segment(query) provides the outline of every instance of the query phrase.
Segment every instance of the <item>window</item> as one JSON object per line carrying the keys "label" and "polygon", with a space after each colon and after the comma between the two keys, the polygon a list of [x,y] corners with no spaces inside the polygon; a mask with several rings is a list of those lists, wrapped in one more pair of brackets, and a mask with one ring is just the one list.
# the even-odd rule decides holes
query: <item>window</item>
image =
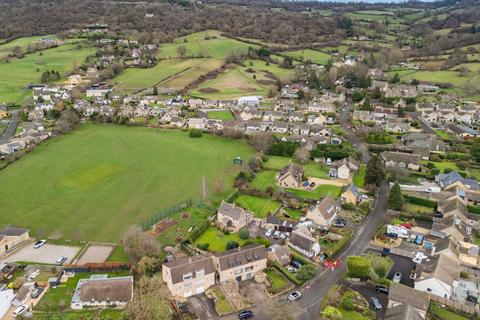
{"label": "window", "polygon": [[236,275],[241,274],[243,271],[243,269],[241,268],[237,269],[234,271],[235,276]]}
{"label": "window", "polygon": [[253,264],[252,266],[248,267],[245,268],[246,273],[248,271],[252,271],[254,268]]}
{"label": "window", "polygon": [[432,289],[431,288],[427,288],[427,292],[432,292]]}
{"label": "window", "polygon": [[205,275],[205,270],[203,269],[201,270],[196,271],[196,276],[197,278],[202,277]]}
{"label": "window", "polygon": [[185,280],[183,281],[188,280],[192,279],[193,276],[192,273],[186,273],[188,274],[183,274],[183,280]]}

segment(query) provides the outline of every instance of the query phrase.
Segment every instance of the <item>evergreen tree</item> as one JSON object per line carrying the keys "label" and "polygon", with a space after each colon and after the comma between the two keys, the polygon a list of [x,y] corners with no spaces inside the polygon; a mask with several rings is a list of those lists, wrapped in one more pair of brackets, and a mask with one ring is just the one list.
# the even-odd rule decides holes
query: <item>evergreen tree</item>
{"label": "evergreen tree", "polygon": [[402,195],[400,186],[398,182],[396,182],[390,190],[388,198],[388,205],[389,209],[400,211],[403,207],[403,197]]}
{"label": "evergreen tree", "polygon": [[398,73],[395,73],[395,74],[392,80],[392,83],[399,83],[400,81],[400,77]]}
{"label": "evergreen tree", "polygon": [[365,183],[368,184],[376,185],[378,186],[384,180],[385,176],[385,172],[384,165],[381,158],[377,155],[370,160],[367,165],[365,179]]}

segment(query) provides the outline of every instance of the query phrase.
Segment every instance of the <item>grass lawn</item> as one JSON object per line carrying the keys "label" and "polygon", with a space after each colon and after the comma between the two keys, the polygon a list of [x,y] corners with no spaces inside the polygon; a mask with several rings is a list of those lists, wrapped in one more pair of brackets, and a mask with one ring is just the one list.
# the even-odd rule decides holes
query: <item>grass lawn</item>
{"label": "grass lawn", "polygon": [[275,294],[281,292],[286,289],[289,284],[287,280],[275,269],[271,268],[266,270],[265,271],[268,280],[271,285],[268,289],[270,293]]}
{"label": "grass lawn", "polygon": [[234,311],[232,307],[219,287],[214,287],[212,290],[215,295],[216,299],[215,304],[215,308],[218,315],[225,315],[233,312]]}
{"label": "grass lawn", "polygon": [[435,132],[440,138],[445,139],[450,139],[450,137],[449,133],[443,130],[435,130]]}
{"label": "grass lawn", "polygon": [[[176,221],[176,224],[169,227],[157,237],[157,241],[158,240],[162,247],[167,245],[174,246],[178,243],[177,239],[184,235],[188,230],[191,226],[195,226],[200,222],[206,220],[211,213],[203,208],[192,207],[175,214],[170,217],[171,219]],[[188,213],[188,215],[183,216],[183,213]]]}
{"label": "grass lawn", "polygon": [[[57,288],[50,288],[45,294],[34,310],[36,311],[49,312],[53,312],[55,313],[62,312],[68,309],[72,297],[77,284],[80,279],[85,279],[89,278],[93,274],[99,274],[97,273],[80,272],[77,273],[65,283],[60,284]],[[108,274],[109,277],[127,276],[129,274],[128,270],[123,272],[116,272],[112,273],[100,272],[103,274]]]}
{"label": "grass lawn", "polygon": [[309,60],[314,63],[324,65],[328,63],[328,62],[332,57],[328,54],[323,52],[310,49],[306,49],[302,50],[290,51],[283,52],[284,54],[305,62]]}
{"label": "grass lawn", "polygon": [[0,215],[0,225],[12,224],[28,227],[33,236],[48,235],[54,231],[60,231],[66,239],[74,238],[79,240],[102,241],[118,241],[129,226],[143,222],[155,213],[187,199],[199,197],[201,179],[205,178],[210,189],[219,179],[224,180],[224,191],[219,194],[210,191],[211,198],[217,202],[222,197],[230,193],[236,171],[231,160],[237,156],[247,160],[253,151],[245,142],[206,135],[198,139],[190,139],[187,132],[134,127],[93,125],[88,124],[70,133],[44,142],[31,153],[0,172],[0,201],[3,211],[10,214]]}
{"label": "grass lawn", "polygon": [[275,183],[275,177],[277,173],[277,171],[269,170],[263,170],[257,173],[255,179],[249,184],[254,188],[258,189],[265,192],[266,188],[270,186],[274,188],[278,188]]}
{"label": "grass lawn", "polygon": [[325,184],[326,185],[319,185],[318,187],[311,191],[304,190],[290,189],[287,188],[286,191],[294,194],[300,197],[305,198],[315,199],[317,200],[321,198],[325,197],[331,194],[335,199],[339,197],[341,193],[341,187],[333,185],[329,185]]}
{"label": "grass lawn", "polygon": [[274,200],[268,199],[247,195],[240,194],[235,201],[236,205],[243,207],[243,208],[252,212],[256,218],[264,218],[267,216],[272,214],[279,208],[280,204],[278,201]]}
{"label": "grass lawn", "polygon": [[6,43],[0,44],[0,57],[2,57],[6,55],[12,49],[17,46],[20,47],[21,50],[25,52],[26,51],[29,44],[33,43],[38,42],[43,38],[58,38],[54,35],[43,35],[45,36],[40,36],[22,37]]}
{"label": "grass lawn", "polygon": [[293,210],[288,208],[284,208],[289,217],[290,218],[294,220],[298,220],[304,215],[301,211],[297,210]]}
{"label": "grass lawn", "polygon": [[266,169],[275,170],[279,171],[289,163],[292,162],[292,158],[279,156],[268,156],[268,161],[263,164],[263,167]]}
{"label": "grass lawn", "polygon": [[129,262],[129,260],[127,254],[126,254],[123,246],[117,245],[114,250],[111,254],[107,260],[109,262]]}
{"label": "grass lawn", "polygon": [[229,120],[233,120],[233,116],[231,112],[228,110],[223,110],[221,111],[212,111],[208,112],[208,119],[215,119],[229,121]]}
{"label": "grass lawn", "polygon": [[21,59],[13,59],[8,63],[0,62],[0,103],[5,102],[14,102],[18,103],[22,102],[25,97],[31,94],[31,90],[27,90],[26,86],[31,83],[39,83],[43,71],[50,70],[58,71],[62,75],[71,70],[76,65],[81,65],[85,60],[87,56],[95,54],[95,49],[90,47],[77,49],[75,44],[66,44],[59,47],[45,50],[32,54],[27,55]]}
{"label": "grass lawn", "polygon": [[440,169],[441,172],[444,172],[445,169],[449,169],[454,170],[459,172],[464,171],[459,168],[458,167],[455,162],[445,161],[441,161],[437,162],[425,160],[421,160],[421,164],[423,165],[427,165],[428,163],[432,163],[436,168]]}
{"label": "grass lawn", "polygon": [[468,319],[468,318],[461,315],[456,312],[445,309],[434,303],[431,303],[430,306],[429,313],[430,313],[435,316],[435,319],[446,320],[464,320]]}
{"label": "grass lawn", "polygon": [[109,320],[120,320],[124,319],[124,310],[120,310],[110,309],[102,310],[92,310],[72,311],[52,313],[41,313],[35,312],[34,315],[35,319],[48,320],[92,320],[96,319]]}
{"label": "grass lawn", "polygon": [[427,207],[407,202],[405,203],[404,204],[403,211],[405,211],[409,213],[431,214],[433,214],[433,208]]}
{"label": "grass lawn", "polygon": [[304,165],[305,174],[306,177],[312,177],[317,178],[328,179],[330,178],[328,174],[329,172],[329,167],[326,165],[313,162]]}
{"label": "grass lawn", "polygon": [[244,244],[246,240],[240,239],[238,233],[232,233],[226,234],[222,231],[214,227],[210,227],[196,239],[194,243],[196,245],[209,243],[208,251],[216,253],[217,252],[222,252],[226,251],[226,246],[228,241],[234,241],[238,242],[241,247]]}
{"label": "grass lawn", "polygon": [[365,181],[366,165],[361,164],[359,171],[356,173],[354,175],[352,179],[353,183],[358,187],[364,187],[365,185]]}
{"label": "grass lawn", "polygon": [[[276,77],[285,82],[287,82],[294,77],[294,69],[289,69],[281,68],[278,64],[270,63],[267,64],[265,61],[259,60],[246,60],[245,63],[246,67],[241,69],[246,73],[248,69],[252,69],[256,73],[257,80],[274,81],[268,74],[272,74]],[[283,59],[279,60],[283,62]]]}

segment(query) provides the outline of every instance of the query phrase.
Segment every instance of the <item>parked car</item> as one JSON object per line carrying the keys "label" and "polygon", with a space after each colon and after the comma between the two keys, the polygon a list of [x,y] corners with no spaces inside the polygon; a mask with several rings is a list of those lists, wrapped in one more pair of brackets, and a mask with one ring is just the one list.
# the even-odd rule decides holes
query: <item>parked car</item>
{"label": "parked car", "polygon": [[305,188],[309,186],[309,182],[308,181],[304,181],[302,184],[303,187]]}
{"label": "parked car", "polygon": [[35,299],[38,298],[43,291],[44,289],[41,287],[36,287],[31,293],[31,298]]}
{"label": "parked car", "polygon": [[63,256],[62,256],[58,258],[55,263],[58,266],[60,266],[67,261],[67,257]]}
{"label": "parked car", "polygon": [[295,268],[298,269],[303,265],[298,261],[296,260],[291,260],[290,265]]}
{"label": "parked car", "polygon": [[272,235],[272,231],[273,230],[269,229],[265,232],[265,236],[268,237],[270,237]]}
{"label": "parked car", "polygon": [[376,288],[376,292],[388,294],[389,292],[389,287],[382,285],[377,285]]}
{"label": "parked car", "polygon": [[377,310],[381,310],[383,307],[378,298],[376,297],[370,297],[370,302],[376,311]]}
{"label": "parked car", "polygon": [[288,297],[289,300],[291,301],[295,301],[299,299],[300,299],[301,295],[301,293],[297,291],[293,291],[295,292],[290,293]]}
{"label": "parked car", "polygon": [[311,182],[309,185],[310,188],[314,188],[316,185],[316,183],[315,182]]}
{"label": "parked car", "polygon": [[423,235],[417,235],[414,241],[415,244],[418,245],[422,245],[424,239]]}
{"label": "parked car", "polygon": [[280,236],[280,231],[276,230],[278,231],[275,231],[273,235],[275,239],[278,239]]}
{"label": "parked car", "polygon": [[287,237],[286,233],[282,232],[280,234],[280,238],[282,239],[286,239]]}
{"label": "parked car", "polygon": [[288,266],[287,270],[292,273],[296,273],[297,271],[297,269],[292,266]]}
{"label": "parked car", "polygon": [[402,274],[400,272],[396,272],[393,277],[393,281],[397,283],[401,283],[400,282],[402,278]]}
{"label": "parked car", "polygon": [[33,246],[34,249],[38,249],[39,248],[46,244],[47,241],[42,239],[43,240],[39,240],[34,243]]}
{"label": "parked car", "polygon": [[342,228],[346,227],[347,223],[348,222],[344,219],[338,218],[340,219],[336,219],[332,225],[335,227]]}
{"label": "parked car", "polygon": [[28,311],[28,306],[24,305],[17,307],[13,312],[13,316],[16,317],[20,316],[24,314]]}
{"label": "parked car", "polygon": [[12,264],[7,264],[2,268],[2,272],[7,274],[8,273],[14,268],[14,265]]}
{"label": "parked car", "polygon": [[240,312],[238,316],[239,316],[239,320],[243,320],[253,318],[254,316],[253,312],[250,310],[247,310]]}

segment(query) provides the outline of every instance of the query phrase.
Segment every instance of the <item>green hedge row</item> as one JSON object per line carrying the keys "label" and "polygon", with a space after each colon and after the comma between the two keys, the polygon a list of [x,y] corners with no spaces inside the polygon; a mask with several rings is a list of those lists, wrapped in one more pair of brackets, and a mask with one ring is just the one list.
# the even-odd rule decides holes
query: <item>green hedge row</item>
{"label": "green hedge row", "polygon": [[469,205],[468,207],[468,211],[471,213],[476,214],[480,214],[480,207],[476,206]]}
{"label": "green hedge row", "polygon": [[239,196],[239,190],[237,189],[231,193],[226,199],[225,201],[229,203],[233,203],[235,199]]}
{"label": "green hedge row", "polygon": [[209,221],[207,220],[203,220],[205,221],[201,221],[190,233],[187,238],[189,241],[193,243],[201,234],[207,230],[210,225]]}
{"label": "green hedge row", "polygon": [[403,219],[407,220],[412,219],[423,221],[431,222],[433,221],[433,217],[431,216],[419,214],[403,214],[403,213],[398,216],[402,219]]}
{"label": "green hedge row", "polygon": [[437,203],[438,202],[427,199],[403,194],[403,198],[406,199],[404,200],[413,204],[419,205],[435,209],[437,207]]}

